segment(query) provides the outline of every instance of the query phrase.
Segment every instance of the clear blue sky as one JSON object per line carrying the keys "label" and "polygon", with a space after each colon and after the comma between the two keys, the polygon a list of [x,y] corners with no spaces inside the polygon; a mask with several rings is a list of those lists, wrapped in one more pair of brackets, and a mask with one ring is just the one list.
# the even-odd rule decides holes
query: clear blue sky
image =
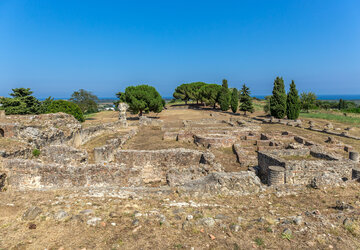
{"label": "clear blue sky", "polygon": [[189,1],[185,0],[149,1],[129,0],[125,1],[59,0],[0,0],[0,95],[6,95],[15,87],[31,87],[38,97],[68,97],[75,90],[82,88],[89,90],[101,97],[113,97],[115,92],[122,91],[127,85],[148,84],[155,86],[163,96],[171,96],[174,89],[178,84],[196,81],[219,84],[223,78],[227,78],[230,87],[239,87],[246,82],[254,95],[265,95],[271,93],[273,81],[277,75],[283,76],[287,86],[293,78],[300,91],[313,91],[319,94],[360,94],[360,0],[285,0]]}

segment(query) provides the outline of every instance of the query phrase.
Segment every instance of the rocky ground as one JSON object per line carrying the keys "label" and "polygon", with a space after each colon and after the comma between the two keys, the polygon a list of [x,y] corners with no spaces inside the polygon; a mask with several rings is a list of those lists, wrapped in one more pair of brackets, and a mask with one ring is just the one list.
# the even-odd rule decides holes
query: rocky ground
{"label": "rocky ground", "polygon": [[360,186],[356,182],[348,185],[322,189],[300,188],[293,187],[276,190],[271,189],[256,195],[237,197],[190,197],[175,191],[168,193],[151,193],[140,190],[70,190],[19,192],[0,192],[0,249],[225,249],[273,248],[288,249],[360,249]]}

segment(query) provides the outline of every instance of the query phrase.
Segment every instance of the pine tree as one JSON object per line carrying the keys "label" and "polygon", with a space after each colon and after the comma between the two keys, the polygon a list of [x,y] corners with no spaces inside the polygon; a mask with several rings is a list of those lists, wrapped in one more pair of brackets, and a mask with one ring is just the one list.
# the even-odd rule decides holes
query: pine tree
{"label": "pine tree", "polygon": [[272,94],[273,94],[270,100],[270,114],[276,118],[281,119],[285,117],[286,113],[286,98],[287,100],[283,78],[277,77],[274,82],[274,86]]}
{"label": "pine tree", "polygon": [[231,109],[233,113],[236,113],[238,108],[239,99],[238,98],[238,92],[236,88],[235,87],[232,91],[231,100]]}
{"label": "pine tree", "polygon": [[250,96],[250,92],[248,87],[244,84],[240,92],[240,110],[245,112],[244,113],[246,116],[246,112],[254,112],[254,106],[253,108],[252,100]]}
{"label": "pine tree", "polygon": [[223,79],[223,82],[221,90],[219,94],[219,101],[220,107],[222,111],[227,111],[229,109],[230,101],[230,95],[228,88],[228,84],[226,79]]}
{"label": "pine tree", "polygon": [[292,120],[296,120],[299,116],[300,112],[300,101],[297,89],[295,84],[293,80],[292,83],[290,85],[290,90],[287,96],[287,118]]}

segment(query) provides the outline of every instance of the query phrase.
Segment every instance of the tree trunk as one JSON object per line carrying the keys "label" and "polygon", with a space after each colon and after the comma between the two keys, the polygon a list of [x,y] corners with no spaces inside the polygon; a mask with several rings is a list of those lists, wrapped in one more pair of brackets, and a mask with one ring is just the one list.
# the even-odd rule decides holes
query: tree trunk
{"label": "tree trunk", "polygon": [[143,112],[144,111],[140,110],[139,116],[140,118],[143,114]]}
{"label": "tree trunk", "polygon": [[187,105],[187,100],[185,100],[185,105]]}
{"label": "tree trunk", "polygon": [[216,109],[216,103],[215,103],[213,108]]}

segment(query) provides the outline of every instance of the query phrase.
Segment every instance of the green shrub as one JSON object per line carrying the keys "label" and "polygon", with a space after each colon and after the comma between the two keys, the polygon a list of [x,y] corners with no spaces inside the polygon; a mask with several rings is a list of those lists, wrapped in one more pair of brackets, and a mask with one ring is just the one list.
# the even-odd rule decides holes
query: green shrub
{"label": "green shrub", "polygon": [[63,112],[74,116],[78,121],[83,122],[85,121],[83,114],[81,110],[77,104],[68,101],[62,100],[58,100],[54,101],[49,105],[47,109],[47,113],[52,113]]}
{"label": "green shrub", "polygon": [[41,152],[40,151],[39,149],[35,149],[32,151],[32,155],[35,157],[39,157]]}

